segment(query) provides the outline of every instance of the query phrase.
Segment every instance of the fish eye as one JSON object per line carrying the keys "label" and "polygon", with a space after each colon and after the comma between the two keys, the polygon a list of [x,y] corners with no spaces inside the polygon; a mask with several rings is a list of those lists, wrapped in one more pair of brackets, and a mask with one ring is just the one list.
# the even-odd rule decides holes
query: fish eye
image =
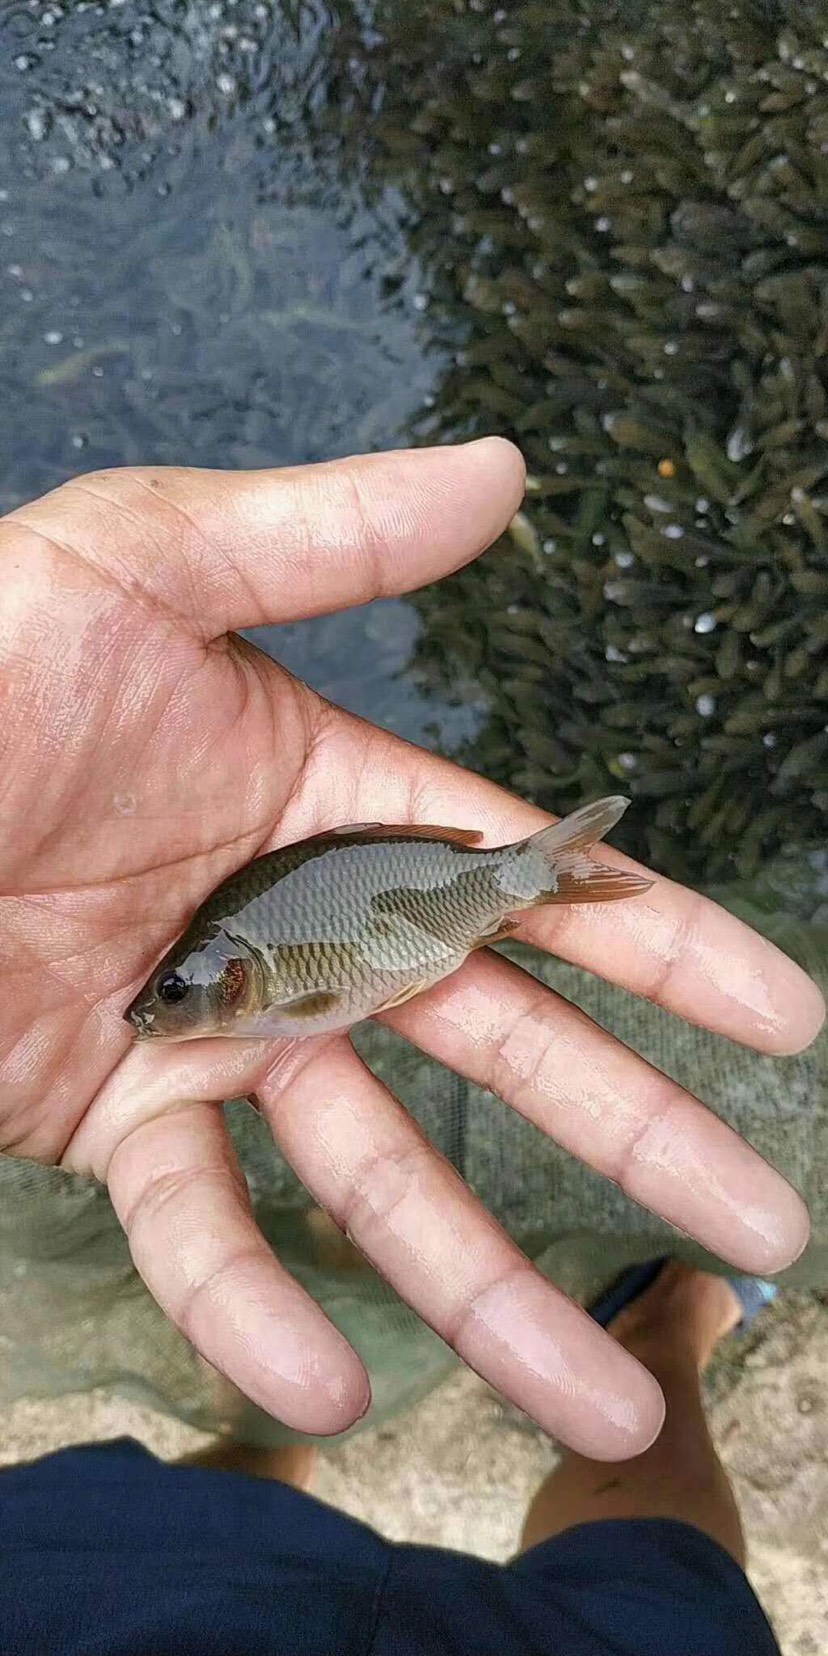
{"label": "fish eye", "polygon": [[184,978],[176,972],[172,971],[162,975],[157,982],[157,992],[161,1000],[166,1004],[175,1004],[183,1000],[189,992],[190,986]]}

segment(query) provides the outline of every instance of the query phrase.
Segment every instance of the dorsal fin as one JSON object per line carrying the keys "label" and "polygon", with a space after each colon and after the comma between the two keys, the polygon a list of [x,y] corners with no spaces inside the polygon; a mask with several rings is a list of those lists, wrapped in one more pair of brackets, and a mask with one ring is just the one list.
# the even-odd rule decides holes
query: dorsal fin
{"label": "dorsal fin", "polygon": [[420,824],[384,824],[373,822],[328,828],[313,838],[348,836],[359,836],[364,840],[396,838],[406,839],[445,840],[462,845],[475,845],[482,839],[482,833],[476,830]]}

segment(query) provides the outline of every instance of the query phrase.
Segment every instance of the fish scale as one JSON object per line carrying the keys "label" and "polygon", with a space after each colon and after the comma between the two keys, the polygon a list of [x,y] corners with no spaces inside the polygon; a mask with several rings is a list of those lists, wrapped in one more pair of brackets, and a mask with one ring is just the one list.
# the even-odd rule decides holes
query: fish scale
{"label": "fish scale", "polygon": [[357,993],[363,984],[373,990],[380,976],[390,992],[412,966],[431,972],[455,957],[462,958],[503,907],[503,895],[490,867],[480,867],[484,857],[495,865],[502,853],[465,853],[430,842],[395,842],[353,847],[348,852],[332,844],[316,865],[293,866],[277,885],[254,900],[234,922],[252,942],[265,937],[263,948],[279,980],[292,974],[299,988],[311,991],[350,972]]}
{"label": "fish scale", "polygon": [[344,1027],[397,1004],[458,969],[471,950],[510,931],[518,911],[548,902],[600,902],[635,895],[652,883],[639,874],[603,867],[586,854],[619,818],[628,802],[615,796],[589,805],[523,841],[492,849],[472,848],[477,835],[467,830],[372,825],[338,830],[265,854],[223,882],[198,909],[182,938],[170,949],[126,1014],[140,1034],[179,1039],[208,1035],[274,1036],[319,1034]]}

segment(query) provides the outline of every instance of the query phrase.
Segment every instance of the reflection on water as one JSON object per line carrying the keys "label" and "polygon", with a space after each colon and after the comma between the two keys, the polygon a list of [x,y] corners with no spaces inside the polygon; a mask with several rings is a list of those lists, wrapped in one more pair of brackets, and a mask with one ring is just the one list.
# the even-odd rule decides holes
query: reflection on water
{"label": "reflection on water", "polygon": [[413,741],[450,752],[478,735],[489,705],[473,678],[460,676],[439,701],[422,687],[419,677],[408,670],[422,633],[422,623],[410,604],[387,599],[359,609],[320,619],[256,629],[247,634],[289,669],[334,702]]}
{"label": "reflection on water", "polygon": [[506,431],[522,445],[538,485],[528,507],[535,548],[498,553],[418,601],[419,625],[408,604],[269,633],[266,643],[325,692],[421,740],[466,747],[477,766],[548,805],[564,808],[621,783],[637,800],[624,825],[631,848],[696,879],[749,873],[783,844],[823,840],[828,799],[828,559],[824,537],[828,502],[828,10],[795,0],[742,4],[555,0],[504,7],[485,0],[342,0],[338,3],[167,0],[69,4],[7,4],[0,17],[0,412],[5,506],[88,466],[143,460],[258,466],[427,437]]}
{"label": "reflection on water", "polygon": [[[233,465],[291,463],[395,442],[407,417],[421,407],[439,370],[419,335],[419,270],[406,251],[399,195],[389,186],[366,212],[358,189],[309,153],[307,123],[312,120],[317,78],[312,19],[297,32],[258,23],[257,36],[243,34],[243,6],[168,8],[169,22],[140,18],[140,7],[24,8],[0,18],[0,119],[3,405],[13,454],[2,483],[5,506],[79,468],[139,459]],[[254,96],[245,81],[262,78],[268,94]],[[267,8],[247,7],[253,21]]]}
{"label": "reflection on water", "polygon": [[[407,422],[433,393],[443,358],[422,332],[421,272],[406,246],[401,195],[389,184],[366,208],[361,191],[310,142],[324,93],[324,9],[301,6],[291,26],[288,6],[274,24],[271,7],[228,2],[222,6],[8,6],[0,20],[0,435],[4,457],[0,506],[4,510],[81,470],[124,463],[157,462],[231,467],[288,464],[400,444]],[[417,740],[453,744],[477,730],[483,701],[430,695],[405,675],[421,624],[411,607],[399,603],[345,616],[251,635],[325,694]]]}

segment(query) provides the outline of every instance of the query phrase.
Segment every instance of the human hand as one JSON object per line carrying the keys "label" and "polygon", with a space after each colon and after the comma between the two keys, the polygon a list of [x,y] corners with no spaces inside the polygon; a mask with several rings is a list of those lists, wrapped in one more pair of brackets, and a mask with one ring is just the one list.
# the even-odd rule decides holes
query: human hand
{"label": "human hand", "polygon": [[[431,822],[482,829],[488,845],[518,839],[548,819],[506,792],[331,706],[228,629],[322,613],[424,585],[475,557],[507,522],[522,496],[522,463],[511,446],[493,438],[478,444],[365,458],[288,471],[229,474],[153,468],[83,476],[0,522],[0,926],[7,977],[0,1015],[0,1148],[105,1179],[140,1272],[157,1299],[202,1354],[257,1403],[296,1428],[320,1434],[347,1428],[368,1405],[368,1381],[355,1353],[273,1256],[256,1227],[218,1105],[226,1098],[252,1092],[297,1175],[384,1275],[466,1361],[555,1435],[596,1458],[625,1458],[644,1449],[660,1428],[663,1402],[655,1380],[525,1260],[342,1036],[305,1042],[232,1040],[134,1044],[122,1012],[197,904],[220,879],[262,850],[347,821]],[[513,964],[483,951],[433,990],[386,1016],[408,1039],[500,1097],[629,1192],[745,1271],[772,1272],[795,1258],[807,1240],[807,1213],[793,1189],[698,1101]],[[642,899],[610,905],[534,910],[516,933],[692,1020],[771,1054],[807,1046],[822,1022],[822,997],[802,972],[771,945],[699,895],[660,879]]]}

